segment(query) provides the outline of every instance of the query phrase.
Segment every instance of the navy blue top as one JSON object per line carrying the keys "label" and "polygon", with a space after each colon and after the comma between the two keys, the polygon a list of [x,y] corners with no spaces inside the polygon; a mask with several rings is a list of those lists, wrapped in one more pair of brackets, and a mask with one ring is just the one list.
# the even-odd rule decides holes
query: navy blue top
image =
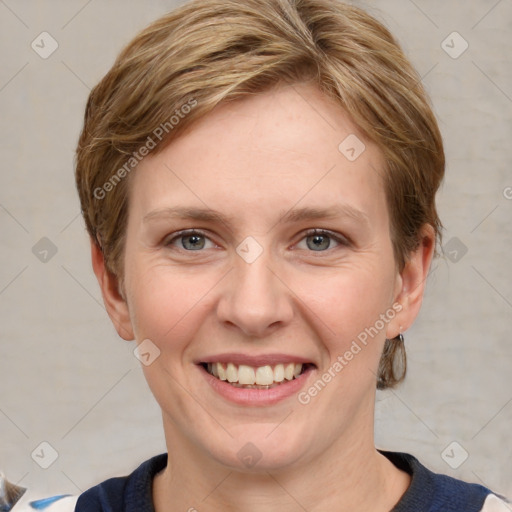
{"label": "navy blue top", "polygon": [[[467,483],[448,476],[434,473],[426,468],[412,455],[402,453],[381,451],[395,466],[411,475],[411,485],[391,512],[481,512],[485,500],[492,491],[480,485]],[[129,476],[110,479],[88,490],[79,497],[75,512],[154,512],[152,497],[152,484],[154,476],[167,466],[167,453],[154,457],[143,463]]]}

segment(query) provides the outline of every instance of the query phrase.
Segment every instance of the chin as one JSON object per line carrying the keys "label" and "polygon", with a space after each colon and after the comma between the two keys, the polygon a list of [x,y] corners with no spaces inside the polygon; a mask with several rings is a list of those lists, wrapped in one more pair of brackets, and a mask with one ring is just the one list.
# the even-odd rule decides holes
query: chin
{"label": "chin", "polygon": [[297,432],[293,435],[285,429],[281,432],[277,432],[280,427],[275,425],[269,425],[265,429],[260,424],[240,427],[240,435],[234,435],[220,451],[218,445],[209,447],[212,458],[226,466],[244,472],[275,471],[292,466],[305,455],[305,448],[304,437]]}

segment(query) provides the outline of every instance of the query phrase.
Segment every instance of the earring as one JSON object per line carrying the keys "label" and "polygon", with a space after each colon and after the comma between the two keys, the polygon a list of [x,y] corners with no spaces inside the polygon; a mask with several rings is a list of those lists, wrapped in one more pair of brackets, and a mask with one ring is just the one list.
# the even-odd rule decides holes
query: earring
{"label": "earring", "polygon": [[404,343],[404,337],[402,333],[400,332],[394,339],[393,337],[393,341],[398,342],[402,344]]}

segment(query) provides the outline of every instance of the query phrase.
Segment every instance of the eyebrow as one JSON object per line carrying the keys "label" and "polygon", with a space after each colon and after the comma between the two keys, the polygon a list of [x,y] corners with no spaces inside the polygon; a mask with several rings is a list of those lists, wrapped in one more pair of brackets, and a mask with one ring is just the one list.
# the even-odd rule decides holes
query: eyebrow
{"label": "eyebrow", "polygon": [[233,218],[211,209],[205,208],[206,209],[187,207],[169,207],[152,211],[143,217],[143,224],[153,220],[168,219],[189,219],[203,221],[215,221],[231,225]]}
{"label": "eyebrow", "polygon": [[[316,208],[306,207],[288,210],[281,213],[279,223],[289,223],[298,222],[306,220],[333,219],[340,217],[349,217],[360,223],[368,225],[370,224],[368,216],[364,212],[346,204],[342,204],[324,208]],[[207,208],[181,207],[169,207],[158,209],[150,212],[144,216],[143,223],[147,223],[155,220],[175,219],[204,221],[209,222],[219,222],[231,227],[235,217],[226,215],[214,210]]]}
{"label": "eyebrow", "polygon": [[284,223],[295,222],[306,220],[329,219],[333,219],[341,217],[348,217],[365,224],[370,224],[368,216],[364,212],[346,204],[341,204],[325,208],[306,208],[293,209],[283,214],[283,215],[279,221]]}

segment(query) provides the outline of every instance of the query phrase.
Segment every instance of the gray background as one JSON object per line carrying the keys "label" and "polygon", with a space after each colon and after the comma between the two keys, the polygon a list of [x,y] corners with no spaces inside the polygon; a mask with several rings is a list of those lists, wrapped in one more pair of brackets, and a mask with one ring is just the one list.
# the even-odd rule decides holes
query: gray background
{"label": "gray background", "polygon": [[[89,89],[102,77],[123,45],[142,27],[177,4],[172,1],[0,0],[0,101],[1,121],[0,220],[2,236],[0,262],[0,468],[12,481],[48,492],[77,493],[107,477],[126,473],[148,457],[165,450],[159,409],[150,394],[133,352],[134,344],[120,341],[105,312],[89,260],[89,251],[73,179],[73,155]],[[378,394],[376,437],[378,447],[411,452],[432,469],[487,486],[512,497],[512,444],[510,440],[512,413],[512,314],[512,273],[510,264],[512,201],[512,62],[512,2],[508,0],[434,1],[389,0],[360,3],[391,28],[418,69],[433,100],[445,141],[448,159],[447,176],[439,197],[439,208],[445,227],[446,254],[434,263],[421,316],[406,336],[410,367],[406,383],[397,390]],[[30,45],[45,30],[58,42],[58,50],[43,60]],[[37,253],[47,247],[50,239],[58,253]],[[464,42],[453,33],[457,31],[470,46],[456,58]],[[40,442],[48,442],[59,456],[51,465],[53,450]]]}

